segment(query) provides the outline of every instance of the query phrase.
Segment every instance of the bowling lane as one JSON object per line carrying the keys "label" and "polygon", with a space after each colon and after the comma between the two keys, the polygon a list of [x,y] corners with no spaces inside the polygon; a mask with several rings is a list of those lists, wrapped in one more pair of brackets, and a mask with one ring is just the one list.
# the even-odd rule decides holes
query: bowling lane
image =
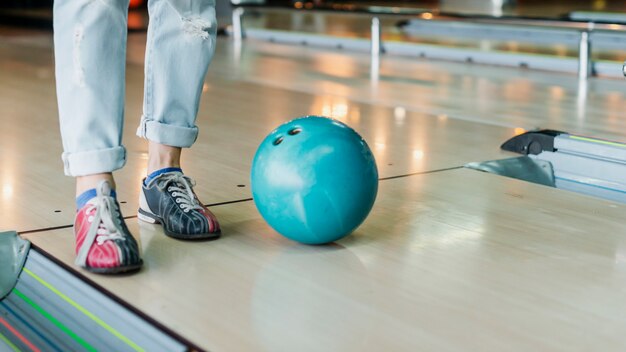
{"label": "bowling lane", "polygon": [[[237,73],[237,79],[264,85],[314,94],[330,94],[355,101],[390,107],[401,106],[408,110],[433,114],[445,114],[455,118],[504,126],[530,129],[539,127],[559,130],[602,138],[626,141],[626,120],[622,118],[626,105],[626,83],[622,80],[594,78],[582,84],[575,75],[491,66],[462,64],[442,61],[426,60],[386,55],[382,56],[378,75],[372,75],[369,55],[353,53],[343,50],[332,50],[292,45],[283,45],[247,39],[244,44],[241,64],[234,60],[220,60],[213,74]],[[233,49],[224,48],[219,55],[232,55]]]}
{"label": "bowling lane", "polygon": [[[328,246],[302,246],[283,238],[267,227],[250,201],[211,208],[221,218],[225,237],[214,242],[186,243],[164,237],[160,228],[130,220],[131,230],[138,234],[146,263],[145,270],[133,276],[110,278],[87,274],[89,278],[202,347],[212,351],[254,350],[395,351],[521,351],[538,350],[567,351],[585,349],[616,351],[623,349],[623,327],[626,322],[626,261],[626,239],[623,228],[626,206],[471,170],[463,169],[382,181],[378,199],[366,223],[351,236]],[[67,229],[25,236],[71,266],[73,259],[72,232]]]}
{"label": "bowling lane", "polygon": [[[230,59],[227,52],[228,44],[220,40],[220,47],[205,86],[197,124],[201,131],[197,144],[183,155],[183,166],[188,174],[199,180],[197,190],[200,197],[206,204],[249,198],[249,171],[254,152],[266,134],[281,123],[301,115],[314,114],[331,116],[347,123],[361,133],[371,145],[379,164],[381,177],[386,177],[458,166],[468,162],[499,158],[505,155],[498,150],[499,143],[515,134],[515,129],[453,119],[445,114],[436,115],[410,111],[403,107],[385,107],[355,102],[344,97],[331,94],[310,94],[243,80],[235,73],[221,71]],[[54,88],[53,59],[49,37],[42,35],[0,42],[0,106],[4,107],[0,119],[0,191],[0,211],[3,215],[0,229],[24,231],[71,224],[74,216],[73,179],[64,176],[60,158],[61,146]],[[144,177],[147,149],[143,141],[135,136],[135,129],[139,121],[143,90],[143,66],[135,63],[132,57],[138,53],[138,45],[131,44],[131,59],[127,71],[126,126],[123,137],[128,159],[127,166],[116,174],[123,214],[132,215],[136,212],[140,180]],[[284,68],[284,80],[290,80],[303,65],[287,56],[281,64],[268,69]],[[320,77],[318,81],[333,85],[332,79]],[[241,60],[246,65],[257,56]]]}

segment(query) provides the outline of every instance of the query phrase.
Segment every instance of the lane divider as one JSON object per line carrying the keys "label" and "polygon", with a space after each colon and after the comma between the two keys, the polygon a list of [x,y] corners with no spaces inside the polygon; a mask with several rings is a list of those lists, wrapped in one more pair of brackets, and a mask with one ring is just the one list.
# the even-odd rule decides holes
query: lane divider
{"label": "lane divider", "polygon": [[17,296],[23,300],[56,326],[66,334],[86,349],[86,350],[96,352],[97,350],[71,330],[64,325],[50,314],[21,292],[17,289],[14,289],[13,292]]}
{"label": "lane divider", "polygon": [[143,352],[144,350],[142,348],[125,336],[106,323],[95,315],[74,301],[37,275],[27,268],[23,268],[23,271],[47,288],[73,307],[96,323],[110,333],[122,341],[134,350]]}
{"label": "lane divider", "polygon": [[31,342],[13,327],[5,320],[4,319],[0,317],[0,324],[3,325],[14,335],[23,343],[34,352],[40,352],[42,351],[38,348]]}
{"label": "lane divider", "polygon": [[14,351],[17,352],[21,352],[18,348],[17,346],[16,346],[1,333],[0,334],[0,341],[4,342],[7,345]]}
{"label": "lane divider", "polygon": [[47,343],[47,347],[54,349],[57,352],[63,352],[63,350],[61,349],[54,343],[40,332],[32,325],[29,322],[19,315],[4,302],[0,302],[0,307],[1,307],[18,320],[29,329],[36,334],[39,338]]}

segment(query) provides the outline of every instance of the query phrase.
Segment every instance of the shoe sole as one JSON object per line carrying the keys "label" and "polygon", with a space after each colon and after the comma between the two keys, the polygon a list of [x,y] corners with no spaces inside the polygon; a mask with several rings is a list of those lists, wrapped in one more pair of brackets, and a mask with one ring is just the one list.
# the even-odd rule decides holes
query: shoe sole
{"label": "shoe sole", "polygon": [[[218,239],[221,235],[221,229],[214,233],[196,234],[184,234],[174,233],[169,231],[163,226],[162,226],[165,234],[169,237],[177,239],[186,240],[207,240]],[[139,208],[138,211],[138,219],[145,222],[159,225],[163,225],[162,219],[156,215]]]}
{"label": "shoe sole", "polygon": [[84,267],[84,269],[92,273],[97,274],[105,275],[128,274],[133,273],[138,271],[142,268],[143,264],[143,260],[140,260],[137,264],[119,267],[107,268]]}

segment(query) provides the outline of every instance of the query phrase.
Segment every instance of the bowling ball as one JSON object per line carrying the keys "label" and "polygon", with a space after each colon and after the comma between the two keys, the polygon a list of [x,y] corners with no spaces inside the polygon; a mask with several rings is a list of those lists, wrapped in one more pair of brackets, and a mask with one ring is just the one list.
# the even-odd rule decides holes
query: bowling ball
{"label": "bowling ball", "polygon": [[378,191],[378,172],[374,157],[370,149],[361,136],[348,126],[336,120],[324,117],[308,116],[290,121],[280,126],[268,135],[260,145],[253,160],[251,175],[252,194],[256,207],[268,224],[278,232],[288,238],[306,244],[321,244],[335,241],[353,232],[365,219],[373,206]]}

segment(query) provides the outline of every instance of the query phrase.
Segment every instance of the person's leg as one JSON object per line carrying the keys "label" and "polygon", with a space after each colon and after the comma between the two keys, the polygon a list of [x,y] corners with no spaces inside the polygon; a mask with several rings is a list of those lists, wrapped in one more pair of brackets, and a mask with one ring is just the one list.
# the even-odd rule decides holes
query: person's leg
{"label": "person's leg", "polygon": [[[127,0],[92,1],[84,0],[59,0],[54,2],[54,33],[57,93],[64,151],[63,158],[66,174],[75,177],[91,175],[106,175],[123,166],[125,162],[125,150],[121,143],[121,133],[123,124],[126,36]],[[95,186],[98,182],[86,182],[81,187]]]}
{"label": "person's leg", "polygon": [[144,103],[142,120],[137,132],[139,136],[157,143],[178,148],[190,147],[196,140],[198,132],[195,122],[205,76],[214,52],[216,41],[215,35],[217,26],[215,18],[214,0],[151,0],[149,4],[150,20],[145,65],[145,82]]}
{"label": "person's leg", "polygon": [[61,132],[64,150],[62,157],[66,175],[76,177],[77,213],[75,224],[78,257],[77,264],[93,271],[106,273],[123,271],[136,268],[141,264],[136,243],[123,223],[115,197],[112,172],[125,164],[125,150],[121,143],[123,121],[126,38],[126,27],[128,0],[55,0],[54,5],[54,35],[57,93]]}
{"label": "person's leg", "polygon": [[140,219],[163,224],[168,235],[179,238],[210,238],[219,235],[219,225],[213,214],[201,205],[192,190],[193,182],[181,173],[180,158],[182,148],[190,147],[196,140],[198,133],[195,123],[205,76],[215,48],[217,27],[214,0],[151,0],[149,4],[150,20],[146,53],[144,106],[142,120],[137,132],[139,136],[149,140],[148,176],[143,186],[139,212]]}

